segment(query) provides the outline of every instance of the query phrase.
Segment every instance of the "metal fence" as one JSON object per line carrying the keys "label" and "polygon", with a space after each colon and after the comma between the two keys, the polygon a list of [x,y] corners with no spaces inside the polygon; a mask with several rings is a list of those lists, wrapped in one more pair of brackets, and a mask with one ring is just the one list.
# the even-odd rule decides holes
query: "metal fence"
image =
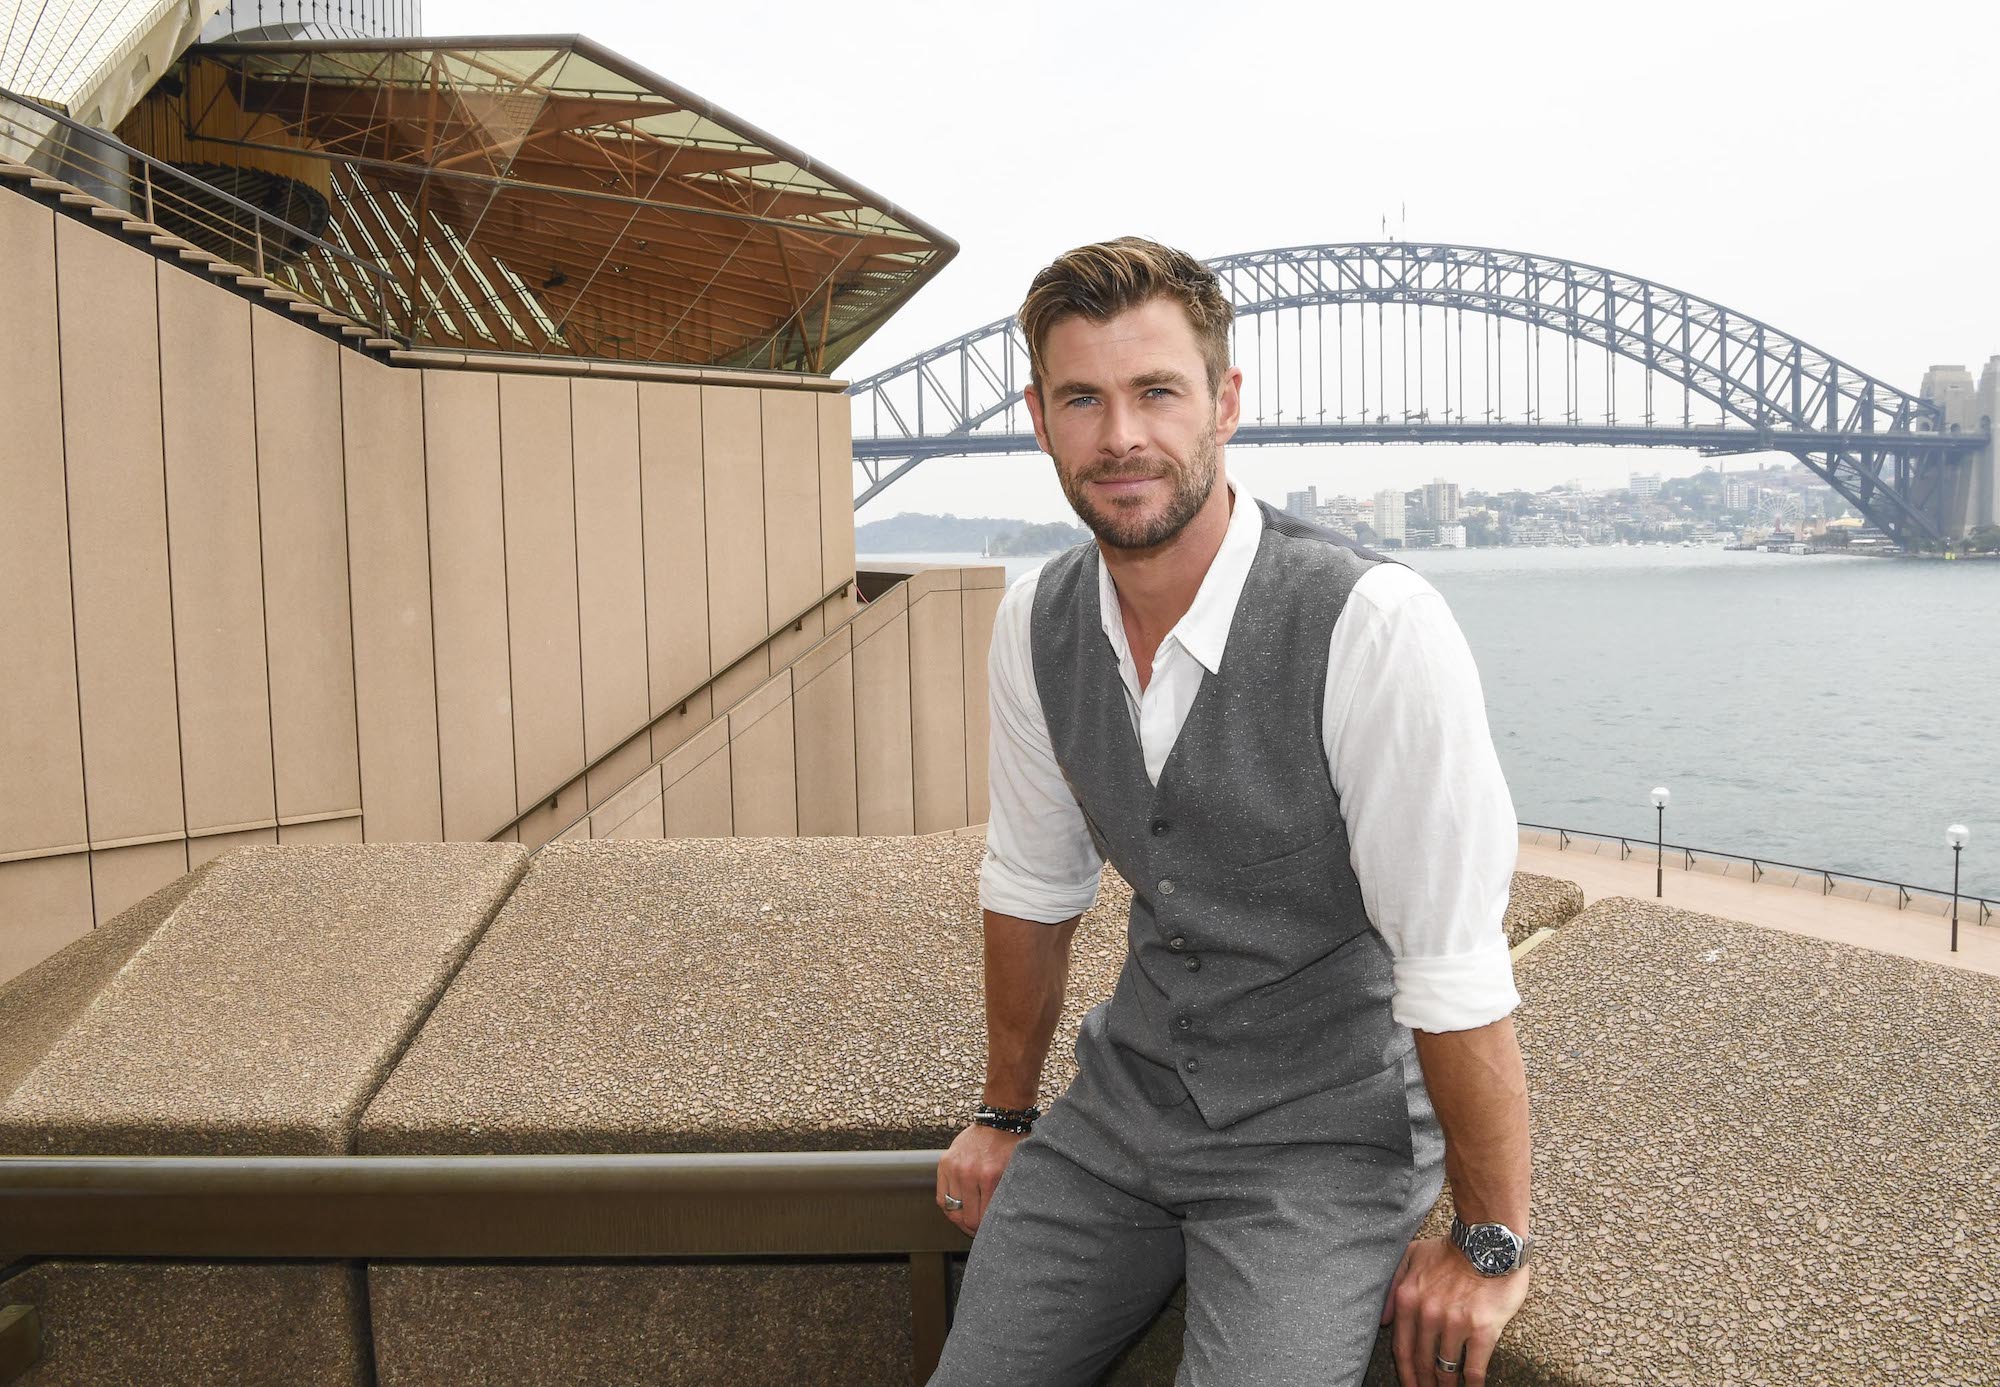
{"label": "metal fence", "polygon": [[1791,863],[1765,857],[1755,857],[1607,833],[1520,821],[1519,827],[1558,835],[1558,851],[1567,849],[1573,837],[1619,844],[1621,861],[1631,857],[1635,848],[1651,848],[1680,857],[1682,870],[1695,870],[1702,859],[1744,863],[1751,868],[1749,880],[1755,884],[1769,869],[1791,871],[1819,879],[1821,896],[1832,894],[1837,884],[1843,882],[1894,889],[1897,893],[1896,909],[1906,908],[1915,896],[1920,894],[1947,901],[1955,896],[1966,908],[1977,907],[1979,924],[1989,924],[2000,909],[2000,901],[1965,893]]}
{"label": "metal fence", "polygon": [[35,100],[0,87],[0,158],[35,171],[87,198],[129,215],[140,224],[134,230],[178,239],[394,339],[396,294],[389,271],[266,209]]}

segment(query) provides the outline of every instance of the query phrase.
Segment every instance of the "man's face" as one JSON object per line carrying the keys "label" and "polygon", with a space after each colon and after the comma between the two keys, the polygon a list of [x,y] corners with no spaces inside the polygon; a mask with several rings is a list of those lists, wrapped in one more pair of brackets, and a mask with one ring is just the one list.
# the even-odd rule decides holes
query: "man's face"
{"label": "man's face", "polygon": [[1042,351],[1043,379],[1039,393],[1031,387],[1026,397],[1039,445],[1054,459],[1060,483],[1077,514],[1103,543],[1121,549],[1146,549],[1168,542],[1188,524],[1214,489],[1220,449],[1237,428],[1241,371],[1231,367],[1215,395],[1208,388],[1205,362],[1184,310],[1173,299],[1157,298],[1100,323],[1079,315],[1060,320],[1049,332]]}

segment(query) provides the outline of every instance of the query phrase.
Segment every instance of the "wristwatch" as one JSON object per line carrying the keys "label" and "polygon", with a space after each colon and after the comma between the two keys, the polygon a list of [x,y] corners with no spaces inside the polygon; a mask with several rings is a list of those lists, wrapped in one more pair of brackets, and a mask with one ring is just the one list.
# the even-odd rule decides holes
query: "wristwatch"
{"label": "wristwatch", "polygon": [[1468,1225],[1454,1214],[1449,1234],[1450,1241],[1464,1253],[1476,1271],[1486,1277],[1505,1276],[1526,1263],[1534,1241],[1531,1236],[1517,1234],[1502,1223],[1483,1223]]}

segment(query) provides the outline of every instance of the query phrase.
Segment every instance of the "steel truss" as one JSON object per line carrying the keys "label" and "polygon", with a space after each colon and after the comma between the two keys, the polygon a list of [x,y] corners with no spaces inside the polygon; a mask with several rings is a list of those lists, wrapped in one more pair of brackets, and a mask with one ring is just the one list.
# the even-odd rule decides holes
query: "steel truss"
{"label": "steel truss", "polygon": [[[1272,249],[1209,260],[1235,308],[1238,361],[1254,354],[1259,421],[1240,430],[1234,444],[1488,442],[1693,448],[1712,455],[1781,450],[1798,457],[1867,518],[1903,544],[1938,539],[1944,474],[1959,458],[1984,446],[1985,437],[1940,432],[1939,414],[1928,402],[1744,313],[1647,280],[1582,263],[1489,248],[1390,241]],[[993,322],[852,385],[855,456],[867,484],[855,500],[857,509],[924,460],[939,456],[1035,451],[1020,394],[1029,377],[1026,344],[1012,318]],[[1563,418],[1542,414],[1543,334],[1552,334],[1562,359]],[[1584,346],[1603,363],[1594,385],[1603,422],[1582,418]],[[1620,378],[1637,375],[1643,422],[1618,424]],[[1477,387],[1467,384],[1466,314],[1481,317]],[[1347,392],[1355,378],[1350,349],[1358,354],[1361,417],[1348,423]],[[1656,394],[1679,394],[1679,422],[1662,421]],[[1389,410],[1391,367],[1398,373],[1402,408]],[[1389,306],[1403,316],[1392,343],[1384,317]],[[1338,377],[1339,418],[1327,420]],[[1442,380],[1442,409],[1429,407]],[[1511,389],[1520,417],[1507,417]]]}

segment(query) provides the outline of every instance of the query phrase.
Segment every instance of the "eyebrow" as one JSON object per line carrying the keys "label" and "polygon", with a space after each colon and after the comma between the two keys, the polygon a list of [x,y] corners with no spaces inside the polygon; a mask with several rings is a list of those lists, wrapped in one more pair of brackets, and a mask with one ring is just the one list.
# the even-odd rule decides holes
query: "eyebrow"
{"label": "eyebrow", "polygon": [[[1182,373],[1168,369],[1160,369],[1139,374],[1127,383],[1130,389],[1142,390],[1160,386],[1172,386],[1184,389],[1189,388],[1189,379]],[[1049,391],[1052,399],[1066,399],[1083,395],[1097,396],[1105,393],[1102,387],[1085,381],[1065,381]]]}

